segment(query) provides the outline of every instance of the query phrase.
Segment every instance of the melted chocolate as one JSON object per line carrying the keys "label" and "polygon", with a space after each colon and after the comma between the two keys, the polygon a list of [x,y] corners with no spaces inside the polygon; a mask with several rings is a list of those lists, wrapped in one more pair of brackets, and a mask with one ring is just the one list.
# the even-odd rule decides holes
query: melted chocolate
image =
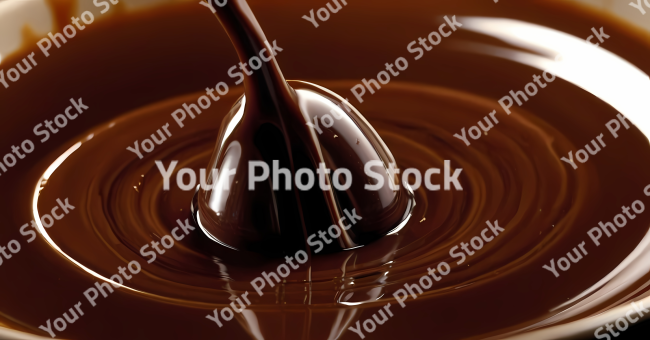
{"label": "melted chocolate", "polygon": [[[339,228],[338,247],[334,243],[326,248],[350,249],[359,247],[395,229],[409,217],[413,205],[412,194],[403,186],[393,192],[388,185],[378,191],[365,190],[364,185],[372,182],[364,172],[364,165],[373,161],[380,164],[383,184],[389,181],[387,166],[395,161],[390,151],[374,130],[357,111],[336,94],[316,85],[302,82],[286,83],[275,58],[276,40],[269,44],[245,0],[228,1],[223,8],[213,2],[216,14],[237,50],[241,64],[249,65],[244,80],[247,95],[238,101],[222,124],[215,151],[208,168],[220,170],[215,188],[198,192],[198,220],[206,233],[217,241],[234,249],[243,249],[267,253],[295,253],[297,249],[307,249],[309,236],[345,220],[345,211],[358,213],[362,219],[348,228]],[[249,183],[252,162],[265,162],[274,174],[276,168],[289,170],[290,178],[278,175],[278,183],[274,183],[275,175],[270,175],[267,183]],[[294,183],[296,171],[303,168],[316,175],[316,169],[326,167],[331,173],[307,190],[301,190]],[[346,190],[334,189],[331,176],[339,168],[348,169],[352,186]],[[307,124],[323,120],[326,114],[333,121],[332,125],[318,130],[310,128]],[[233,176],[225,175],[231,169],[237,171]],[[327,186],[331,190],[321,190],[320,184]]]}
{"label": "melted chocolate", "polygon": [[[0,111],[12,113],[0,129],[0,145],[11,145],[33,136],[31,127],[65,110],[70,97],[82,97],[89,110],[46,143],[37,142],[35,151],[0,178],[2,193],[0,245],[17,239],[23,248],[0,266],[1,321],[7,327],[47,336],[38,326],[59,317],[80,300],[85,314],[58,336],[76,339],[178,338],[289,339],[359,338],[347,328],[368,318],[389,302],[395,315],[366,338],[500,338],[511,332],[524,333],[552,318],[551,326],[583,319],[647,294],[647,275],[633,281],[621,291],[576,313],[564,303],[586,291],[620,264],[648,232],[650,213],[643,213],[583,259],[557,279],[541,267],[551,259],[564,255],[587,237],[586,232],[636,200],[650,204],[642,190],[650,181],[650,148],[646,137],[634,126],[575,171],[558,159],[604,132],[604,124],[618,113],[598,98],[560,79],[510,115],[469,148],[452,135],[475,123],[496,107],[496,100],[519,84],[525,84],[537,70],[502,60],[472,56],[441,47],[358,107],[403,168],[441,168],[445,159],[463,169],[463,191],[416,190],[413,216],[401,232],[380,238],[359,249],[315,255],[282,284],[250,297],[255,320],[240,314],[221,328],[205,317],[215,308],[227,307],[233,296],[251,290],[251,280],[274,269],[284,261],[252,252],[235,251],[211,241],[197,229],[151,263],[139,253],[142,246],[170,234],[180,220],[191,219],[189,203],[195,193],[178,189],[162,191],[162,178],[154,162],[179,160],[178,167],[202,168],[212,163],[215,134],[245,89],[234,88],[181,130],[169,115],[185,103],[196,102],[205,87],[226,79],[229,66],[238,63],[226,37],[206,7],[188,3],[134,14],[124,14],[94,24],[9,89],[1,91]],[[286,50],[278,57],[287,76],[312,80],[345,98],[357,80],[369,76],[405,50],[406,43],[439,27],[430,22],[438,14],[505,16],[554,27],[579,37],[591,28],[605,26],[615,38],[606,47],[649,74],[648,43],[611,20],[566,7],[529,2],[496,5],[490,2],[402,4],[408,15],[395,14],[394,2],[375,1],[347,7],[325,25],[303,34],[295,31],[310,6],[292,3],[293,7],[251,2],[267,32]],[[37,211],[48,214],[58,199],[68,198],[75,209],[47,230],[30,244],[18,229],[33,218],[34,187],[48,167],[73,145],[79,146],[54,170],[37,197]],[[142,271],[92,308],[82,293],[132,261],[140,262]],[[391,296],[395,291],[415,282],[443,260],[451,265],[451,272],[416,300],[408,300],[403,310]],[[448,249],[481,233],[488,221],[498,220],[505,231],[459,267]],[[141,159],[124,149],[170,122],[172,137]],[[491,39],[461,31],[460,38],[496,43]],[[348,45],[346,51],[332,47],[362,37],[364,46]],[[13,65],[34,47],[30,44],[25,51],[2,62]],[[295,107],[268,114],[277,129],[277,113],[297,112]],[[296,97],[288,87],[282,96],[292,106]],[[624,281],[633,275],[624,271],[615,277]],[[606,286],[592,296],[616,291]],[[399,27],[399,38],[393,38],[393,28]],[[288,82],[298,91],[301,84]]]}

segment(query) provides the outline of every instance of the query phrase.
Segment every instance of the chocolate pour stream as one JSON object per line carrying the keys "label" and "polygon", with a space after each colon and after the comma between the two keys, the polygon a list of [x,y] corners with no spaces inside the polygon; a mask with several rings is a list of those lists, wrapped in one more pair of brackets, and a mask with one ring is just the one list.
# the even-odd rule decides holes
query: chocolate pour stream
{"label": "chocolate pour stream", "polygon": [[[277,53],[267,39],[245,0],[230,0],[223,8],[212,1],[217,17],[226,31],[237,52],[242,65],[247,64],[252,73],[244,78],[245,98],[236,103],[229,118],[224,120],[209,169],[219,169],[220,177],[216,182],[229,181],[227,190],[217,184],[213,190],[201,190],[198,194],[198,218],[204,231],[216,241],[236,249],[244,249],[268,253],[294,252],[307,246],[307,237],[334,224],[346,217],[344,210],[360,212],[363,221],[347,230],[340,228],[342,235],[338,239],[340,249],[352,249],[363,245],[391,231],[407,219],[414,204],[411,190],[402,186],[394,192],[364,192],[362,185],[369,181],[362,168],[369,158],[381,160],[385,173],[389,163],[395,163],[392,155],[375,131],[352,106],[327,89],[304,82],[291,82],[296,87],[310,93],[299,93],[285,80],[273,54]],[[266,189],[262,183],[257,184],[253,192],[248,189],[249,161],[264,161],[272,170],[274,161],[282,168],[290,169],[292,179],[299,168],[308,168],[314,171],[322,163],[333,172],[339,167],[351,164],[353,186],[350,190],[338,191],[332,187],[331,173],[325,177],[325,184],[333,190],[320,190],[318,185],[307,191],[301,191],[292,183],[293,191],[284,191],[286,178],[281,177],[278,190],[268,190],[272,185],[270,176]],[[321,136],[305,124],[336,110],[334,103],[340,110],[336,124]],[[233,165],[238,169],[233,182],[222,174]],[[253,59],[262,64],[257,70],[253,70]],[[243,105],[243,116],[236,118]],[[384,183],[388,183],[388,176],[384,175]]]}

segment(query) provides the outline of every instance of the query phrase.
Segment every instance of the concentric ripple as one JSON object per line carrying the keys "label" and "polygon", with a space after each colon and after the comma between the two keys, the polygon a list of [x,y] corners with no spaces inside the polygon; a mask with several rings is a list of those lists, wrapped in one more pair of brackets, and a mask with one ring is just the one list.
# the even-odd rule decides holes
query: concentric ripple
{"label": "concentric ripple", "polygon": [[[599,220],[608,220],[619,206],[643,198],[644,169],[650,152],[642,134],[634,129],[631,141],[608,145],[606,151],[615,154],[634,145],[646,159],[642,166],[625,166],[638,161],[627,158],[616,164],[602,156],[582,165],[575,171],[559,160],[569,150],[575,150],[576,140],[596,133],[592,126],[577,126],[574,120],[552,125],[564,112],[547,112],[545,117],[522,110],[495,115],[499,122],[468,146],[453,135],[476,124],[497,107],[495,101],[448,89],[405,83],[392,83],[359,108],[391,150],[401,169],[416,168],[423,174],[429,168],[442,168],[448,159],[453,169],[462,168],[462,190],[430,191],[423,186],[415,190],[416,204],[411,220],[402,230],[364,247],[335,254],[316,255],[289,276],[283,284],[265,288],[263,297],[254,292],[250,282],[264,272],[272,272],[285,261],[232,250],[212,242],[197,228],[150,264],[141,254],[142,247],[171,233],[180,221],[190,220],[190,202],[195,191],[182,191],[175,185],[176,171],[170,191],[163,191],[163,179],[154,161],[160,160],[166,168],[177,159],[177,168],[205,168],[215,145],[219,125],[230,105],[241,95],[241,89],[235,90],[181,128],[168,115],[184,103],[197,100],[198,94],[183,96],[143,108],[89,132],[49,174],[35,197],[35,212],[65,193],[71,202],[79,202],[79,214],[70,215],[66,224],[52,229],[39,228],[53,247],[78,266],[106,281],[129,261],[138,260],[144,271],[123,284],[141,298],[160,300],[169,308],[195,308],[198,319],[208,310],[227,306],[233,298],[248,290],[255,322],[245,314],[236,314],[240,322],[227,324],[220,335],[240,327],[252,334],[265,334],[274,313],[309,312],[304,322],[310,325],[312,317],[331,320],[331,328],[319,336],[323,338],[345,332],[355,321],[367,318],[389,302],[397,320],[380,327],[384,337],[400,336],[400,324],[434,327],[439,338],[481,337],[522,329],[571,308],[563,303],[583,292],[618,265],[637,246],[649,228],[650,214],[639,216],[634,229],[627,229],[616,236],[616,248],[596,249],[558,279],[541,266],[571,250]],[[406,284],[413,284],[443,261],[449,265],[451,272],[416,299],[408,299],[403,310],[392,296]],[[142,126],[163,126],[168,123],[172,136],[141,159],[125,148],[157,131],[143,131]],[[481,235],[489,220],[505,230],[459,264],[461,258],[452,256],[449,250]],[[608,105],[591,101],[592,119],[605,122],[614,112]],[[347,82],[320,83],[338,93],[344,93],[355,84]],[[621,175],[620,168],[628,169],[619,182],[602,180]],[[434,175],[434,184],[443,184],[444,175]]]}

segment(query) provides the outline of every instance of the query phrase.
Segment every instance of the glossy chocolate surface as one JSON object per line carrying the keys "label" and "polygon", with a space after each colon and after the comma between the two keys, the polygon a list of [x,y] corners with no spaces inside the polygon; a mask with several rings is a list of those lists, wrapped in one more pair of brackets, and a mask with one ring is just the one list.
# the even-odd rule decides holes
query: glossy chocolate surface
{"label": "glossy chocolate surface", "polygon": [[[563,5],[533,1],[496,5],[489,1],[404,3],[396,10],[392,1],[352,2],[318,30],[300,18],[317,4],[283,1],[282,6],[254,1],[249,2],[269,38],[285,49],[277,58],[287,79],[302,79],[329,89],[343,98],[351,97],[350,88],[402,55],[412,64],[400,77],[355,106],[383,140],[400,168],[442,168],[445,159],[462,169],[463,191],[416,190],[413,216],[400,232],[379,238],[358,249],[317,254],[274,288],[266,286],[263,296],[249,295],[254,319],[240,314],[220,328],[205,316],[230,304],[232,297],[251,290],[251,280],[274,269],[285,260],[220,246],[196,229],[151,263],[139,253],[142,246],[171,233],[179,221],[189,220],[193,191],[162,191],[162,178],[154,162],[179,160],[179,167],[204,168],[210,163],[221,124],[245,91],[227,77],[227,69],[239,62],[230,41],[210,11],[194,2],[134,13],[119,12],[110,20],[97,22],[15,84],[0,93],[0,108],[6,123],[0,127],[0,145],[11,145],[30,137],[37,149],[0,178],[2,196],[0,244],[18,239],[23,249],[0,266],[0,318],[5,326],[48,337],[38,326],[59,317],[78,301],[86,314],[57,336],[74,339],[215,339],[358,339],[349,329],[391,302],[394,315],[366,339],[402,338],[482,339],[585,318],[646,294],[647,264],[634,263],[607,280],[627,282],[621,290],[600,285],[586,297],[579,296],[614,271],[640,243],[649,230],[650,214],[642,213],[597,248],[587,242],[587,255],[558,278],[541,267],[573,250],[600,221],[608,221],[635,200],[650,203],[643,190],[650,182],[650,149],[646,136],[633,126],[615,139],[605,139],[607,146],[576,170],[559,160],[570,151],[585,147],[619,112],[594,95],[560,78],[507,116],[496,101],[511,90],[521,88],[540,70],[511,61],[461,52],[446,41],[416,63],[406,49],[407,43],[438,28],[444,15],[517,18],[583,37],[594,27],[605,26],[612,38],[603,46],[648,74],[650,45],[645,37],[610,19]],[[34,138],[31,127],[63,111],[71,98],[82,97],[89,110],[43,145]],[[143,270],[92,308],[83,292],[135,259]],[[169,115],[185,103],[193,102],[221,80],[231,86],[229,93],[180,128]],[[76,208],[70,213],[31,243],[18,230],[35,217],[34,201],[39,213],[48,213],[64,197]],[[394,292],[416,282],[443,260],[451,266],[451,272],[403,309],[393,298]],[[486,221],[498,221],[504,232],[458,266],[449,249],[470,240],[486,228]],[[469,147],[453,135],[496,109],[499,123]],[[169,122],[172,136],[141,160],[125,148],[148,136]],[[507,43],[459,29],[453,39],[503,46]],[[53,171],[35,199],[35,188],[47,169],[72,146],[74,151]],[[22,53],[2,61],[13,65],[35,48],[31,40]],[[594,296],[605,296],[579,310],[574,306]]]}

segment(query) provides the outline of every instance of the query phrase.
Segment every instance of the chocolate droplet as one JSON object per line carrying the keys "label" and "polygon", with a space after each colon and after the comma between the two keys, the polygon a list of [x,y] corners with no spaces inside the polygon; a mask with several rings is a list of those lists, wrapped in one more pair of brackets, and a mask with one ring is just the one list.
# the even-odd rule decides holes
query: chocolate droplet
{"label": "chocolate droplet", "polygon": [[[366,175],[365,166],[372,165],[372,171],[386,183],[398,181],[397,173],[390,175],[388,169],[395,159],[377,133],[361,114],[343,98],[325,88],[306,82],[285,80],[272,51],[277,42],[268,42],[246,1],[230,1],[223,7],[214,6],[216,14],[236,49],[242,64],[249,62],[256,67],[244,78],[245,94],[235,104],[222,123],[215,149],[208,167],[215,175],[207,177],[211,190],[201,189],[193,200],[193,214],[201,228],[211,239],[233,249],[278,254],[309,248],[308,239],[320,231],[325,232],[333,225],[339,225],[329,235],[340,233],[334,242],[325,245],[325,252],[359,247],[398,229],[406,223],[415,204],[413,194],[408,186],[383,186],[377,191],[365,189],[366,184],[376,184],[377,179]],[[259,57],[269,61],[257,63]]]}

